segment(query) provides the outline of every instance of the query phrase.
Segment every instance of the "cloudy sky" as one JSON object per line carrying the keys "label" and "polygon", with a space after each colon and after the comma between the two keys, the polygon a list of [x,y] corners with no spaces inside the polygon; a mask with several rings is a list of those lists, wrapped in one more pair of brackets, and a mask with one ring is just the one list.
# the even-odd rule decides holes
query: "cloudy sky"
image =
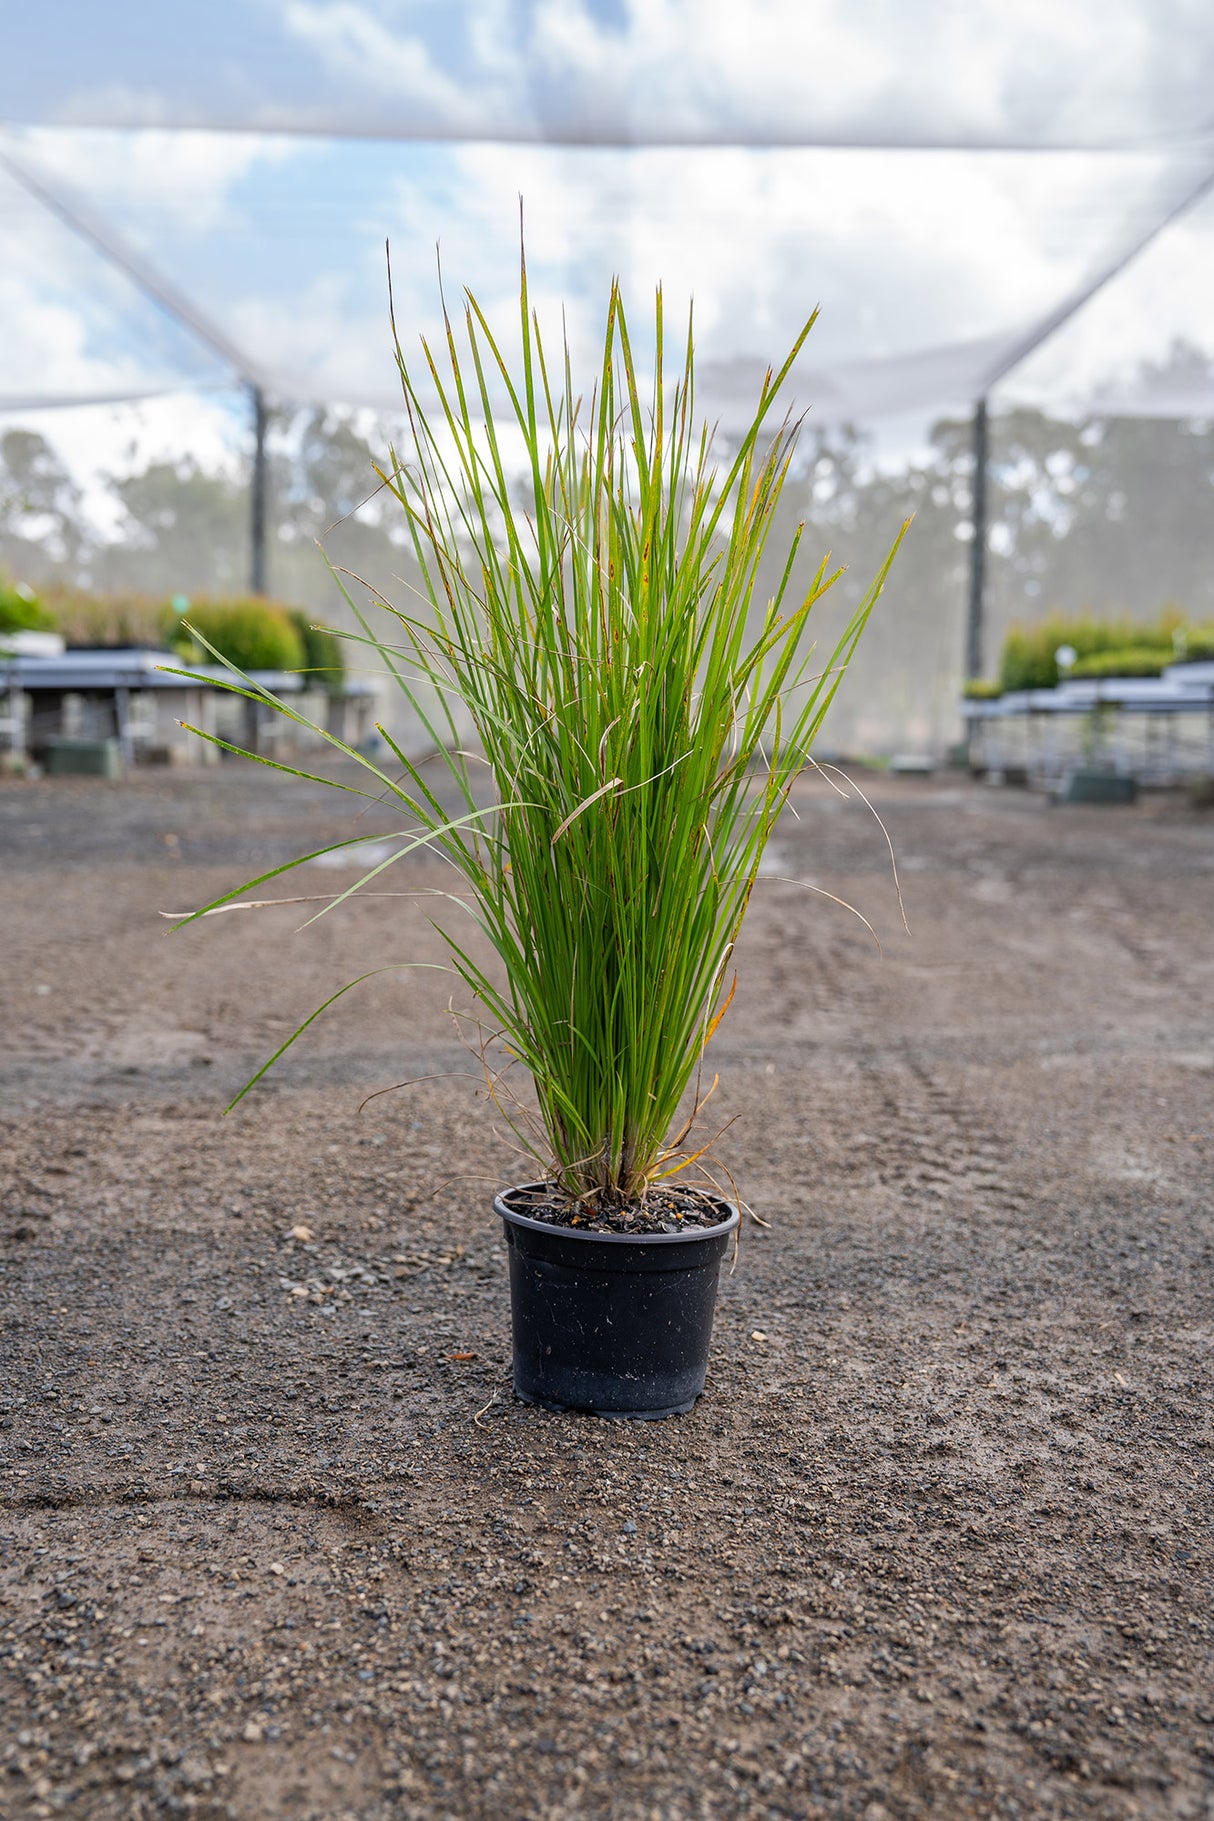
{"label": "cloudy sky", "polygon": [[131,0],[100,10],[93,0],[57,0],[8,23],[10,57],[0,83],[0,116],[64,124],[218,126],[467,139],[542,138],[802,142],[807,138],[873,143],[921,139],[1101,145],[1210,130],[1211,29],[1205,0],[1015,0],[1015,4],[890,0],[174,0]]}
{"label": "cloudy sky", "polygon": [[[1205,0],[1030,0],[963,7],[945,0],[393,0],[119,0],[65,0],[9,19],[0,85],[0,311],[0,401],[28,423],[36,400],[173,391],[138,413],[143,432],[217,460],[233,441],[230,384],[238,368],[283,397],[388,405],[396,397],[387,324],[384,241],[391,241],[398,320],[408,342],[436,328],[435,243],[453,294],[468,283],[494,317],[508,318],[516,281],[518,196],[524,196],[534,296],[552,324],[563,307],[575,351],[590,359],[610,274],[620,272],[639,318],[659,279],[675,313],[694,295],[700,351],[723,411],[820,305],[799,394],[826,416],[939,410],[967,403],[1019,343],[1197,189],[1214,167],[1214,11]],[[1059,404],[1165,354],[1176,336],[1214,353],[1214,201],[1184,216],[1016,377],[1022,392]],[[79,461],[95,460],[132,419],[109,407],[52,418]],[[183,300],[220,350],[146,298],[123,262]]]}

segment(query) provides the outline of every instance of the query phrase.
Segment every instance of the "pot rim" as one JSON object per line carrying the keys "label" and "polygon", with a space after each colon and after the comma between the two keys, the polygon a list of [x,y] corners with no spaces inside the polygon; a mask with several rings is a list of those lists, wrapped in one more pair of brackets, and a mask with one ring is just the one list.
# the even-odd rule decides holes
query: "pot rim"
{"label": "pot rim", "polygon": [[712,1197],[729,1211],[725,1219],[710,1227],[697,1227],[674,1233],[631,1234],[594,1232],[544,1221],[520,1213],[508,1206],[504,1197],[519,1190],[545,1188],[545,1183],[532,1182],[515,1185],[495,1195],[493,1201],[494,1211],[508,1222],[555,1237],[605,1244],[617,1244],[637,1246],[683,1245],[722,1237],[740,1225],[740,1213],[737,1205],[720,1196]]}

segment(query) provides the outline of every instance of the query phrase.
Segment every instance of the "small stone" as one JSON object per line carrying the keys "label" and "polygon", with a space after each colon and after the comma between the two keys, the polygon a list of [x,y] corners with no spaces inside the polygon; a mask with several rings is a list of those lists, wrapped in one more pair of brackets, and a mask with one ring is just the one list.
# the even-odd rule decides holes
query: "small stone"
{"label": "small stone", "polygon": [[757,1329],[751,1332],[750,1339],[755,1342],[760,1343],[765,1343],[769,1338],[767,1334],[763,1331]]}
{"label": "small stone", "polygon": [[290,1229],[286,1237],[302,1244],[312,1243],[315,1237],[313,1231],[305,1224],[300,1223]]}
{"label": "small stone", "polygon": [[186,1788],[192,1790],[208,1787],[213,1779],[213,1772],[210,1764],[203,1756],[191,1754],[182,1759],[180,1770],[181,1779]]}

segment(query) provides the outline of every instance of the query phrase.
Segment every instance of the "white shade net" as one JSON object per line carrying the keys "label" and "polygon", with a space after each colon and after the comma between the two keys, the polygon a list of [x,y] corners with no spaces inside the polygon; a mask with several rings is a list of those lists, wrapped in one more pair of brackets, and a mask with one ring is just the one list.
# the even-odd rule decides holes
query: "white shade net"
{"label": "white shade net", "polygon": [[[618,271],[638,313],[660,280],[673,316],[695,295],[708,413],[729,419],[814,305],[822,311],[795,395],[828,422],[959,408],[986,391],[1046,327],[1154,232],[1214,174],[1214,17],[1138,0],[962,14],[943,4],[719,4],[678,0],[552,4],[473,0],[436,7],[403,0],[213,0],[101,10],[79,1],[11,21],[15,50],[0,67],[0,152],[11,160],[0,193],[5,275],[0,301],[0,409],[34,397],[93,396],[249,377],[282,398],[386,406],[398,401],[387,328],[384,241],[392,242],[398,319],[407,338],[436,330],[435,243],[455,292],[466,283],[498,317],[516,290],[518,195],[525,197],[533,288],[542,312],[565,308],[576,350],[593,348],[608,279]],[[1159,360],[1177,335],[1209,354],[1211,229],[1183,236],[1185,276],[1169,293],[1172,321],[1139,320],[1140,357]],[[1162,409],[1189,410],[1173,371]],[[1095,353],[1089,385],[1119,383]],[[1208,387],[1191,374],[1198,409]]]}
{"label": "white shade net", "polygon": [[[969,9],[927,0],[450,0],[128,0],[118,9],[67,0],[11,17],[0,72],[0,421],[71,448],[84,532],[35,549],[36,526],[55,523],[56,495],[14,482],[9,560],[149,593],[237,586],[248,572],[250,411],[237,389],[254,383],[272,406],[270,586],[331,616],[342,606],[313,545],[342,516],[331,554],[381,581],[400,571],[399,531],[382,501],[354,510],[401,399],[389,332],[385,242],[391,245],[396,321],[415,368],[418,334],[441,339],[435,248],[453,310],[469,286],[510,348],[518,304],[518,198],[525,200],[529,284],[547,336],[568,332],[578,372],[591,384],[610,278],[621,276],[642,360],[659,282],[673,346],[694,297],[700,411],[729,433],[749,418],[760,383],[816,306],[821,314],[785,396],[807,415],[806,464],[787,503],[852,570],[838,590],[840,614],[913,511],[884,636],[864,651],[830,734],[840,746],[941,745],[955,728],[972,532],[970,422],[977,399],[991,400],[988,670],[1005,624],[1057,605],[1145,613],[1174,598],[1199,617],[1212,611],[1205,418],[1214,418],[1214,14],[1185,0],[1084,0]],[[308,406],[339,406],[308,466]],[[1090,430],[1091,413],[1176,422]],[[128,434],[145,452],[125,467],[113,450]]]}
{"label": "white shade net", "polygon": [[1121,146],[1179,139],[1209,131],[1214,80],[1214,35],[1208,13],[1184,0],[1070,0],[1051,6],[959,7],[946,0],[751,0],[421,0],[177,0],[171,8],[146,0],[101,9],[91,0],[62,0],[7,21],[8,55],[0,72],[0,119],[55,125],[243,129],[428,139],[628,144]]}

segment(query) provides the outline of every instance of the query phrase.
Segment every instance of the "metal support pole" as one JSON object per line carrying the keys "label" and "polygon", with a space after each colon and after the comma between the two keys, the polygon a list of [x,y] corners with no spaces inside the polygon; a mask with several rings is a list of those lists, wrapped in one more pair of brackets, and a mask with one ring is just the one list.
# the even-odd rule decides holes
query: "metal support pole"
{"label": "metal support pole", "polygon": [[254,425],[254,445],[251,484],[251,588],[254,595],[263,596],[267,593],[267,551],[266,546],[268,481],[266,452],[267,408],[264,394],[260,386],[254,384],[250,388]]}
{"label": "metal support pole", "polygon": [[[9,666],[3,686],[7,700],[7,712],[0,720],[0,732],[6,733],[12,765],[17,768],[23,766],[26,756],[26,698],[18,680],[15,664]],[[1211,719],[1211,732],[1214,739],[1214,710]]]}
{"label": "metal support pole", "polygon": [[116,735],[124,767],[131,767],[134,759],[134,748],[131,727],[130,704],[130,690],[128,686],[117,685],[114,694],[114,704]]}
{"label": "metal support pole", "polygon": [[971,491],[972,536],[966,645],[966,678],[971,681],[982,676],[984,651],[985,566],[987,539],[988,416],[986,397],[982,397],[976,404],[973,427],[973,465]]}

